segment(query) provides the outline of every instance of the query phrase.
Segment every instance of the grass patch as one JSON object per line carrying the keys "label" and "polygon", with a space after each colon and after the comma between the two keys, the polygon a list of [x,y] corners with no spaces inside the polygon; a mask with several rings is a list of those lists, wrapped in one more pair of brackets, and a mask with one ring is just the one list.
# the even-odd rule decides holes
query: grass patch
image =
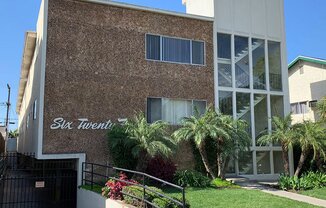
{"label": "grass patch", "polygon": [[211,186],[218,188],[239,188],[241,187],[237,185],[232,183],[232,182],[225,180],[219,179],[221,178],[217,178],[213,180],[212,179]]}
{"label": "grass patch", "polygon": [[98,185],[93,185],[93,189],[91,186],[92,185],[84,185],[80,186],[80,188],[91,191],[101,194],[102,192],[102,188],[104,188]]}
{"label": "grass patch", "polygon": [[318,188],[310,190],[302,191],[297,192],[300,194],[301,194],[317,198],[321,199],[326,200],[326,187],[322,187],[324,188]]}
{"label": "grass patch", "polygon": [[[186,188],[186,197],[192,207],[197,208],[206,208],[208,207],[217,208],[221,207],[222,208],[226,207],[231,208],[248,208],[275,207],[290,208],[297,207],[304,208],[317,207],[315,206],[272,195],[256,190],[248,190],[240,188],[226,188],[222,189],[210,188]],[[182,196],[175,190],[164,190],[170,195],[176,197]]]}

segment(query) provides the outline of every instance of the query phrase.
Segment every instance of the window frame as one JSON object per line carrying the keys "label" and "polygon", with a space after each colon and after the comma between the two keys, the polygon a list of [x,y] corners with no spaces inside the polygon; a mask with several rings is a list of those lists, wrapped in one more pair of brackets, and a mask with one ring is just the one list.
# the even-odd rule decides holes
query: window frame
{"label": "window frame", "polygon": [[[178,100],[187,101],[191,101],[192,105],[192,115],[194,112],[194,101],[201,101],[206,103],[206,110],[208,106],[208,101],[203,99],[188,99],[176,98],[172,98],[162,97],[148,96],[150,97],[146,97],[146,103],[145,110],[146,108],[145,112],[147,122],[148,120],[148,100],[151,99],[160,99],[162,100],[161,105],[161,121],[167,122],[163,120],[163,101],[164,99],[171,100]],[[175,124],[169,123],[170,126],[178,126],[181,124]]]}
{"label": "window frame", "polygon": [[[173,36],[163,35],[151,33],[145,33],[145,60],[147,61],[160,62],[176,64],[191,65],[196,66],[200,66],[204,67],[207,66],[206,63],[206,42],[202,40],[191,39],[187,38],[177,37]],[[163,38],[172,38],[181,40],[185,40],[190,41],[190,54],[189,52],[190,58],[190,63],[184,62],[179,62],[169,61],[163,60]],[[160,37],[160,60],[150,59],[147,58],[147,35],[158,36]],[[203,56],[203,64],[197,64],[193,63],[192,56],[193,51],[192,50],[192,42],[194,41],[203,43],[204,47]]]}

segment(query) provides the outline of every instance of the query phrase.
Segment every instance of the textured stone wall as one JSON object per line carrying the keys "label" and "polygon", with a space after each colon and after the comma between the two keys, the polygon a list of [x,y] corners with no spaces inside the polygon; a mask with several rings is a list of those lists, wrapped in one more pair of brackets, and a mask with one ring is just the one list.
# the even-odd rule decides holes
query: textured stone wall
{"label": "textured stone wall", "polygon": [[[109,162],[105,130],[51,130],[50,126],[54,118],[59,117],[73,121],[79,118],[87,118],[95,122],[103,122],[109,119],[115,122],[119,118],[128,118],[138,111],[146,111],[146,98],[151,96],[186,99],[205,99],[211,104],[214,100],[213,67],[213,23],[211,22],[193,19],[118,7],[70,0],[49,0],[48,30],[45,88],[44,131],[43,153],[49,154],[56,153],[77,153],[86,152],[88,161],[99,162]],[[149,61],[145,60],[145,33],[166,35],[205,41],[206,45],[206,66],[195,66],[184,64],[175,64]],[[192,159],[188,150],[179,152],[178,158]]]}

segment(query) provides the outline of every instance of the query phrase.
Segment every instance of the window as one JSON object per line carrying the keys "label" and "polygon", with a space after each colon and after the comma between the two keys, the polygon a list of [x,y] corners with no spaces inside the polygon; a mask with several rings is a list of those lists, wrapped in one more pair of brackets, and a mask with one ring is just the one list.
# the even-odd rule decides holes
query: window
{"label": "window", "polygon": [[309,107],[313,108],[317,107],[317,105],[318,101],[316,100],[311,101],[309,103]]}
{"label": "window", "polygon": [[166,61],[167,62],[182,63],[189,64],[204,65],[204,57],[205,51],[204,42],[178,38],[167,37],[163,36],[154,35],[146,34],[146,58],[150,60]]}
{"label": "window", "polygon": [[282,91],[282,75],[281,56],[281,48],[280,43],[271,41],[268,41],[268,50],[269,70],[269,74],[270,90],[273,91]]}
{"label": "window", "polygon": [[307,113],[307,103],[305,102],[301,102],[299,103],[295,103],[291,104],[291,110],[292,114],[303,114]]}
{"label": "window", "polygon": [[165,121],[173,125],[179,125],[182,118],[187,117],[191,117],[189,116],[195,115],[196,111],[201,115],[205,113],[206,109],[206,101],[192,100],[171,99],[163,98],[147,98],[147,121],[150,123],[161,120]]}
{"label": "window", "polygon": [[227,34],[218,33],[217,35],[217,39],[218,55],[217,53],[218,59],[218,84],[219,86],[228,87],[232,87],[232,81],[233,73],[232,75],[231,56],[231,35]]}
{"label": "window", "polygon": [[36,120],[37,116],[37,100],[35,100],[33,104],[33,120]]}
{"label": "window", "polygon": [[160,60],[160,36],[150,35],[146,35],[146,58],[149,59],[156,60]]}

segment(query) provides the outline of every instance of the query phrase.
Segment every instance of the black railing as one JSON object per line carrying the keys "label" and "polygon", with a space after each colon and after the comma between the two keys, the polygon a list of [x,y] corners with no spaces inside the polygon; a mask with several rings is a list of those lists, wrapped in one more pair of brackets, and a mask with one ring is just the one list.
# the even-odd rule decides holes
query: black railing
{"label": "black railing", "polygon": [[[111,166],[92,163],[88,163],[84,162],[82,165],[82,185],[90,185],[92,190],[96,184],[98,186],[104,187],[106,181],[110,179],[114,181],[122,182],[130,185],[139,187],[143,189],[143,194],[142,198],[137,197],[137,196],[122,192],[122,194],[130,197],[152,206],[152,207],[159,208],[159,207],[148,200],[147,199],[149,193],[152,193],[165,200],[167,200],[176,205],[180,207],[185,208],[186,206],[185,192],[185,188],[160,179],[142,172],[135,171]],[[161,184],[166,188],[170,187],[175,189],[179,191],[182,195],[181,200],[176,199],[163,193],[157,191],[150,188],[147,184],[148,181],[154,182],[156,184]],[[121,172],[134,177],[135,178],[141,178],[141,183],[137,183],[120,179],[114,176]]]}

